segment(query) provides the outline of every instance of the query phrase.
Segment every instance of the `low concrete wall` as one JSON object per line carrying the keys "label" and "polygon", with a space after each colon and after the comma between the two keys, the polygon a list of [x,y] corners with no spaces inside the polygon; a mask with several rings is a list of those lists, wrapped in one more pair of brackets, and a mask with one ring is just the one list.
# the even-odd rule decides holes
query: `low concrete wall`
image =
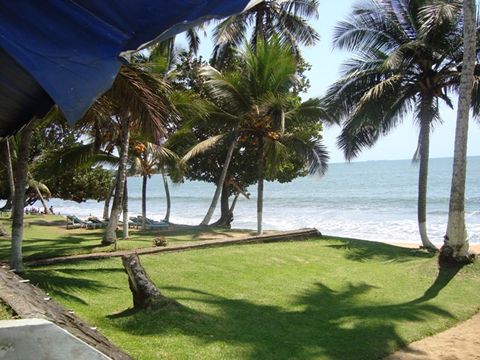
{"label": "low concrete wall", "polygon": [[89,345],[75,337],[65,330],[50,322],[42,319],[24,319],[20,320],[12,320],[0,321],[0,359],[5,360],[107,360],[111,359]]}

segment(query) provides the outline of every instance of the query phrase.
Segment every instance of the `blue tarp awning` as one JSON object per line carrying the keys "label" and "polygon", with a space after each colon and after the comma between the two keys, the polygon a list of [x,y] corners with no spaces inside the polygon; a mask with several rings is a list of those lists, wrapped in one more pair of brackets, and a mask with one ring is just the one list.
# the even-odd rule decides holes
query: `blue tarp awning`
{"label": "blue tarp awning", "polygon": [[70,121],[78,120],[98,97],[109,89],[121,65],[121,53],[139,49],[152,41],[164,40],[210,18],[228,16],[242,11],[249,4],[247,0],[14,0],[0,0],[0,137],[14,132],[34,116],[42,116],[56,102]]}

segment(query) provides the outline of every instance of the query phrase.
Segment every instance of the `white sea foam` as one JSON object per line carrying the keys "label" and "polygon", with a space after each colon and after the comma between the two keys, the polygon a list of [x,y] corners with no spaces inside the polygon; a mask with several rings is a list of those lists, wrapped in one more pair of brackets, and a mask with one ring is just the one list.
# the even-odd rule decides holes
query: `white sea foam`
{"label": "white sea foam", "polygon": [[[267,183],[265,188],[264,229],[288,230],[308,227],[315,227],[325,234],[379,241],[420,243],[416,219],[417,167],[411,165],[411,161],[382,161],[376,162],[331,165],[327,175],[324,179],[312,178],[303,178],[288,184]],[[431,240],[437,244],[441,243],[446,229],[450,183],[451,159],[432,159],[430,168],[427,217],[428,231]],[[172,186],[172,222],[195,225],[201,221],[209,205],[214,188],[211,184],[187,182],[179,186]],[[480,157],[469,158],[467,189],[466,218],[471,243],[480,243],[480,189],[478,180],[480,176]],[[233,227],[256,229],[256,192],[254,186],[248,190],[252,193],[251,201],[240,197],[235,212]],[[147,207],[148,216],[158,220],[163,219],[165,211],[165,200],[160,177],[154,176],[149,184],[148,202]],[[84,216],[92,215],[101,216],[104,204],[92,201],[80,204],[52,199],[51,203],[56,211]],[[133,216],[141,213],[141,179],[132,177],[129,181],[129,208]]]}

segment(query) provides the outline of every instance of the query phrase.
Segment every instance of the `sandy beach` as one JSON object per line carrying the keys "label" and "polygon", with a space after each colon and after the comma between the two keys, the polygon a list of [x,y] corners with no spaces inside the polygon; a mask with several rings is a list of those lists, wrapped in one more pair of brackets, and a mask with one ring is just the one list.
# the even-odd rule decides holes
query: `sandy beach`
{"label": "sandy beach", "polygon": [[429,360],[433,359],[444,360],[469,360],[480,359],[480,313],[470,319],[458,325],[443,332],[416,342],[412,343],[404,349],[389,356],[384,360]]}

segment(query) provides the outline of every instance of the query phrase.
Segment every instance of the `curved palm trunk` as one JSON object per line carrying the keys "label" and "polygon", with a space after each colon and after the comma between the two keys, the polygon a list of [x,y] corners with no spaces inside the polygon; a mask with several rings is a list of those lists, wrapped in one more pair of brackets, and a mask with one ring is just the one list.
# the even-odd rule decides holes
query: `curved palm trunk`
{"label": "curved palm trunk", "polygon": [[233,213],[237,203],[238,199],[240,195],[240,193],[236,193],[229,210],[231,216],[233,217]]}
{"label": "curved palm trunk", "polygon": [[264,156],[263,151],[264,143],[263,137],[260,136],[258,146],[258,179],[257,202],[257,235],[263,235],[263,203],[264,181]]}
{"label": "curved palm trunk", "polygon": [[145,230],[146,226],[146,203],[147,183],[148,179],[147,175],[143,175],[142,190],[142,230]]}
{"label": "curved palm trunk", "polygon": [[164,170],[162,168],[162,176],[165,190],[167,206],[166,213],[164,220],[167,222],[169,222],[170,218],[171,206],[171,198],[168,183],[168,179],[166,175]]}
{"label": "curved palm trunk", "polygon": [[109,216],[110,203],[115,191],[117,180],[117,176],[114,181],[113,180],[108,194],[104,204],[103,217],[104,220],[108,220]]}
{"label": "curved palm trunk", "polygon": [[128,224],[129,220],[128,213],[128,178],[125,178],[124,187],[123,200],[122,204],[123,214],[123,239],[128,239],[129,237],[129,229]]}
{"label": "curved palm trunk", "polygon": [[221,195],[220,200],[220,205],[221,213],[220,217],[217,221],[212,224],[212,226],[219,227],[230,228],[231,220],[232,222],[232,217],[230,212],[229,197],[229,187],[224,184]]}
{"label": "curved palm trunk", "polygon": [[5,153],[5,159],[7,171],[7,175],[10,194],[6,204],[4,207],[5,210],[8,210],[12,208],[12,203],[14,195],[15,187],[12,162],[11,155],[9,139],[5,139],[4,143]]}
{"label": "curved palm trunk", "polygon": [[36,192],[39,199],[42,204],[42,205],[44,209],[44,214],[49,215],[51,215],[52,214],[50,210],[46,201],[41,193],[41,192],[37,185],[34,185],[35,192]]}
{"label": "curved palm trunk", "polygon": [[105,233],[102,240],[102,245],[108,245],[116,243],[117,239],[116,231],[120,214],[122,210],[122,203],[126,177],[129,140],[129,120],[125,118],[122,122],[121,136],[120,157],[115,195],[109,220]]}
{"label": "curved palm trunk", "polygon": [[430,116],[425,116],[421,119],[419,140],[420,148],[420,163],[418,187],[418,204],[417,213],[419,230],[423,247],[429,250],[437,250],[434,244],[430,242],[427,232],[426,217],[427,188],[428,178],[429,154],[430,126],[431,116],[431,111],[426,110]]}
{"label": "curved palm trunk", "polygon": [[470,260],[468,237],[465,222],[465,188],[466,174],[468,129],[469,113],[474,80],[476,36],[476,8],[474,0],[464,0],[463,4],[464,14],[464,42],[465,46],[459,94],[459,100],[457,112],[457,118],[455,138],[455,146],[453,166],[453,173],[451,187],[447,231],[445,238],[444,245],[441,250],[443,260],[452,260],[461,262]]}
{"label": "curved palm trunk", "polygon": [[17,272],[21,272],[24,270],[23,263],[22,249],[23,235],[23,226],[25,199],[25,191],[27,183],[28,166],[28,162],[30,154],[30,146],[33,129],[33,121],[22,130],[20,138],[20,143],[15,174],[15,188],[13,201],[12,220],[11,254],[10,263],[10,267]]}
{"label": "curved palm trunk", "polygon": [[200,224],[201,226],[205,226],[209,224],[216,208],[218,201],[220,197],[225,179],[227,175],[229,166],[233,155],[234,150],[236,147],[238,140],[237,133],[235,132],[234,139],[230,145],[226,156],[221,174],[219,179],[217,185],[211,204],[204,218]]}

